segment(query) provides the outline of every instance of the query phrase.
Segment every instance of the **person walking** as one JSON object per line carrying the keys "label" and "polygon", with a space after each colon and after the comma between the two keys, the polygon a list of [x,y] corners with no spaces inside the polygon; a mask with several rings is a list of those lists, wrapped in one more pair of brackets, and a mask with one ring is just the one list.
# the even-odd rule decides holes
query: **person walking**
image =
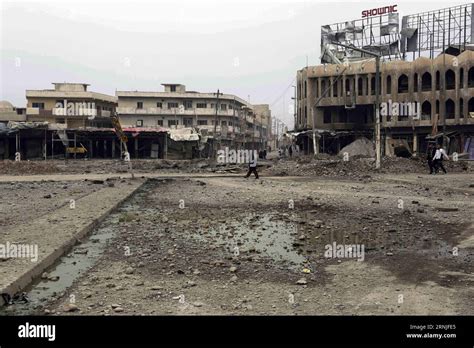
{"label": "person walking", "polygon": [[434,161],[433,159],[435,155],[436,149],[434,145],[435,144],[429,143],[428,146],[427,153],[427,157],[428,165],[430,170],[430,174],[435,174],[435,170]]}
{"label": "person walking", "polygon": [[434,166],[435,170],[435,173],[438,173],[439,169],[441,168],[446,175],[447,173],[447,172],[443,165],[443,158],[446,158],[448,161],[449,159],[444,149],[438,144],[436,146],[436,151],[434,156],[433,157]]}
{"label": "person walking", "polygon": [[249,164],[249,168],[245,178],[248,178],[253,172],[255,176],[255,179],[258,179],[259,177],[257,170],[257,160],[253,150],[252,152],[251,150],[251,158]]}

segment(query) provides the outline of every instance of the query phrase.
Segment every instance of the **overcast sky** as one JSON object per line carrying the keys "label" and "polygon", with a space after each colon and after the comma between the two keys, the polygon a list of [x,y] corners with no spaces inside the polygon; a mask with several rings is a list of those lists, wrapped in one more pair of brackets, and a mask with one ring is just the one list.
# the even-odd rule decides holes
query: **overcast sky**
{"label": "overcast sky", "polygon": [[401,16],[469,2],[398,1],[346,2],[250,0],[128,1],[87,0],[77,1],[20,1],[0,0],[1,7],[0,28],[1,72],[0,99],[10,101],[16,106],[26,106],[25,89],[52,89],[51,82],[82,82],[91,84],[90,89],[94,91],[114,95],[116,90],[133,90],[162,91],[161,83],[183,83],[189,91],[214,92],[219,88],[221,92],[235,94],[254,103],[271,104],[272,114],[293,127],[291,100],[296,71],[308,64],[319,64],[320,25],[361,18],[361,10],[396,4]]}

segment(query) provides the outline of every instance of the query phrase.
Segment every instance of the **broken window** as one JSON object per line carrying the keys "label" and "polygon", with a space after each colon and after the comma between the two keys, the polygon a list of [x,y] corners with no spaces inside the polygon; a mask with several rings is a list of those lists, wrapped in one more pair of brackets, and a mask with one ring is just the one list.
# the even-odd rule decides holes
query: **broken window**
{"label": "broken window", "polygon": [[337,97],[338,95],[338,87],[336,78],[334,78],[333,83],[333,97]]}
{"label": "broken window", "polygon": [[455,117],[455,104],[453,100],[449,99],[448,99],[445,104],[445,111],[446,119],[454,119]]}
{"label": "broken window", "polygon": [[431,91],[432,89],[432,78],[430,73],[429,72],[425,72],[422,76],[422,85],[421,87],[422,91]]}
{"label": "broken window", "polygon": [[326,91],[326,83],[325,79],[321,79],[321,97],[325,97],[328,95],[324,94]]}
{"label": "broken window", "polygon": [[407,75],[403,74],[398,78],[398,93],[407,93],[409,89],[409,83]]}
{"label": "broken window", "polygon": [[428,101],[423,102],[423,103],[421,107],[421,116],[422,120],[431,120],[431,103]]}
{"label": "broken window", "polygon": [[472,67],[469,69],[468,76],[468,87],[470,88],[474,87],[474,67]]}
{"label": "broken window", "polygon": [[471,98],[468,103],[468,112],[470,113],[474,113],[474,98]]}
{"label": "broken window", "polygon": [[450,69],[446,71],[445,77],[446,89],[449,90],[455,89],[455,74],[453,70]]}
{"label": "broken window", "polygon": [[168,109],[177,108],[178,108],[178,103],[176,102],[168,102]]}
{"label": "broken window", "polygon": [[391,77],[389,74],[386,79],[386,94],[391,94],[391,84],[392,82]]}
{"label": "broken window", "polygon": [[363,81],[362,77],[359,77],[358,80],[358,95],[361,96],[363,95]]}
{"label": "broken window", "polygon": [[327,124],[331,123],[331,111],[329,110],[325,110],[324,113],[323,117],[323,121],[326,125]]}

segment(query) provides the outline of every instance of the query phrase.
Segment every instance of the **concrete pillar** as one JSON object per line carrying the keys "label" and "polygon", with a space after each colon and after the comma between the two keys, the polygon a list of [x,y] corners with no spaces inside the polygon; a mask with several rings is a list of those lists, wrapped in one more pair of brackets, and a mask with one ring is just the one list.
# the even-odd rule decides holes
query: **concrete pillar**
{"label": "concrete pillar", "polygon": [[92,158],[93,156],[93,144],[92,140],[89,140],[89,158]]}
{"label": "concrete pillar", "polygon": [[390,134],[386,134],[385,137],[385,155],[387,156],[391,156],[392,154],[392,149],[389,142],[392,138]]}
{"label": "concrete pillar", "polygon": [[115,139],[112,139],[111,148],[112,154],[112,158],[115,158],[115,144],[116,146],[115,141]]}
{"label": "concrete pillar", "polygon": [[107,140],[104,140],[103,142],[104,158],[107,158],[108,157],[107,150]]}
{"label": "concrete pillar", "polygon": [[415,133],[413,133],[413,155],[416,157],[418,154],[418,136],[415,131]]}
{"label": "concrete pillar", "polygon": [[138,137],[136,137],[134,142],[135,150],[135,158],[138,158]]}

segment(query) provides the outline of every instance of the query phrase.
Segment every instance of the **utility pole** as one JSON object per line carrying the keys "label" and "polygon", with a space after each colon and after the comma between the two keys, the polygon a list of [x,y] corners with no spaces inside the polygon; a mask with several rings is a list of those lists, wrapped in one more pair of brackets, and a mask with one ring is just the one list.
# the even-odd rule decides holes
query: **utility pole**
{"label": "utility pole", "polygon": [[217,124],[218,116],[219,98],[220,92],[218,88],[217,93],[215,110],[214,127],[214,132],[213,151],[214,153],[217,149],[217,142],[216,144],[217,138]]}
{"label": "utility pole", "polygon": [[374,53],[366,50],[343,44],[333,41],[332,44],[340,46],[361,52],[370,56],[375,57],[376,69],[376,73],[375,80],[376,78],[375,91],[376,95],[375,100],[375,138],[376,142],[375,146],[376,152],[376,159],[375,168],[380,170],[381,162],[381,139],[380,116],[380,58],[381,58],[380,54]]}

